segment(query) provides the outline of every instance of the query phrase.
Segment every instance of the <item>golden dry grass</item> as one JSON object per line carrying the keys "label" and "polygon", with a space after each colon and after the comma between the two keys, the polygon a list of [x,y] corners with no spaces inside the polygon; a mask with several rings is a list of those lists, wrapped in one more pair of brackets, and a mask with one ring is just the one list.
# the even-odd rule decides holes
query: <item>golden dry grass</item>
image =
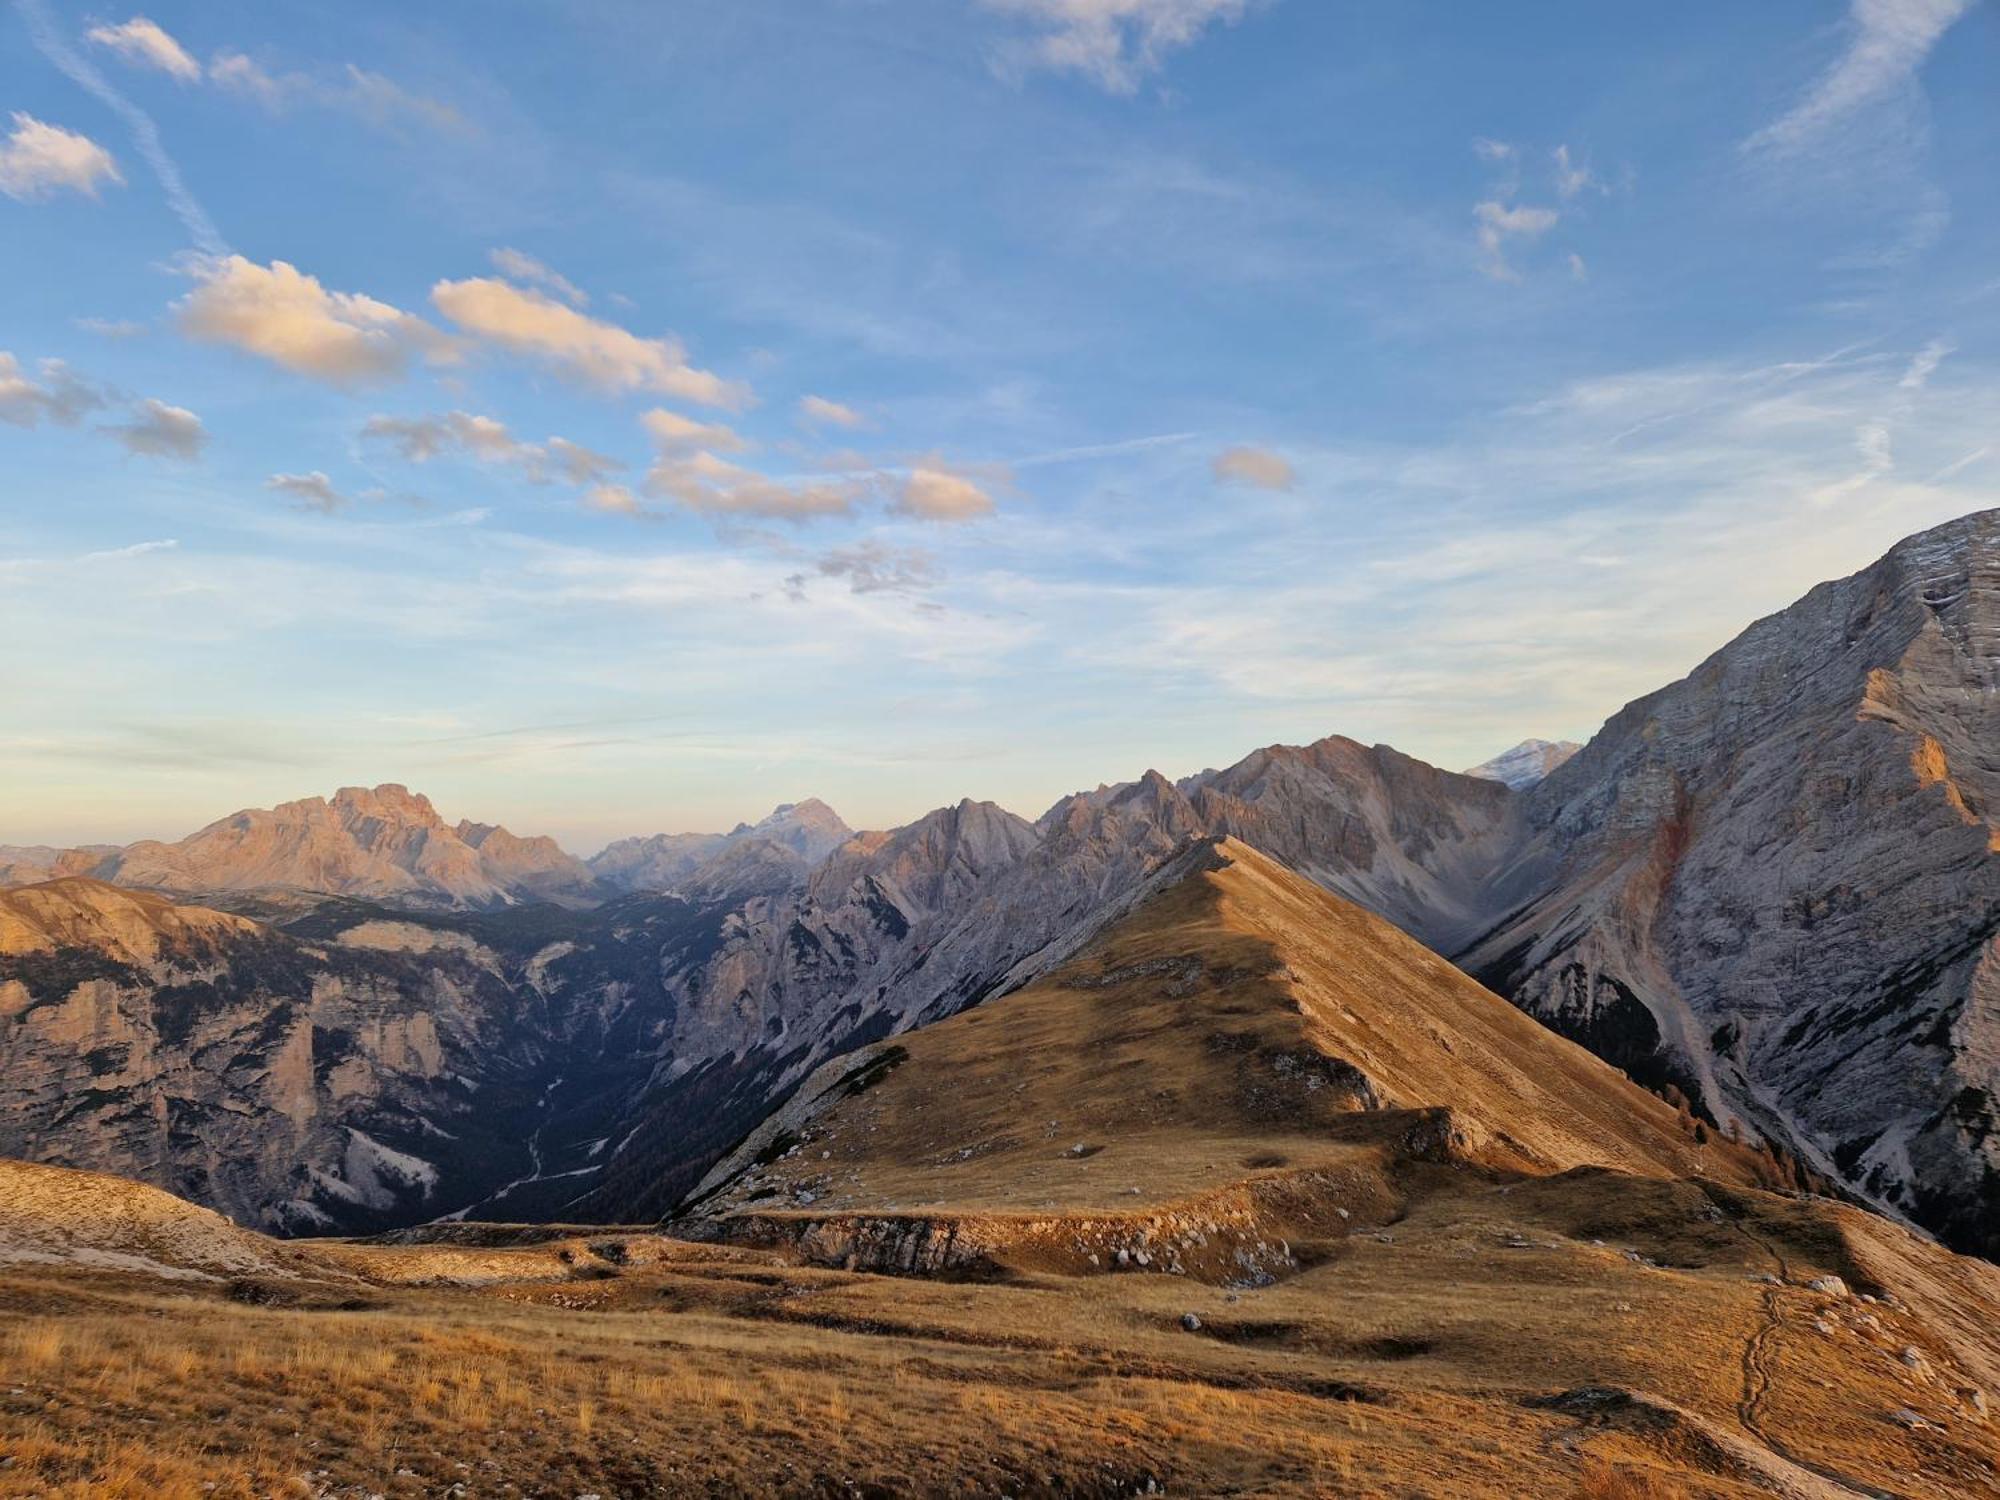
{"label": "golden dry grass", "polygon": [[[980,1280],[898,1278],[839,1268],[796,1236],[828,1207],[770,1216],[766,1245],[694,1244],[643,1231],[450,1228],[425,1244],[250,1245],[257,1273],[165,1280],[126,1265],[0,1267],[0,1495],[213,1497],[1040,1495],[1203,1495],[1734,1500],[1874,1493],[1970,1500],[2000,1492],[2000,1439],[1979,1404],[2000,1399],[2000,1275],[1851,1208],[1754,1191],[1746,1157],[1694,1143],[1672,1111],[1365,919],[1240,855],[1232,876],[1188,885],[1115,931],[1065,976],[908,1038],[908,1061],[843,1104],[768,1175],[790,1191],[823,1176],[835,1210],[1002,1226]],[[1082,1222],[1133,1232],[1121,1214],[1177,1215],[1181,1237],[1232,1194],[1249,1204],[1246,1233],[1287,1241],[1267,1276],[1190,1245],[1186,1276],[1084,1258]],[[154,1253],[219,1254],[211,1236],[167,1235],[151,1199],[111,1227]],[[1411,1148],[1407,1131],[1440,1104],[1472,1128],[1449,1150]],[[1373,1071],[1383,1108],[1343,1108],[1337,1057]],[[88,1250],[102,1225],[84,1216],[66,1243]],[[1847,1278],[1855,1296],[1811,1289],[1826,1274]]]}
{"label": "golden dry grass", "polygon": [[[1915,1305],[1832,1300],[1796,1284],[1820,1267],[1809,1235],[1749,1197],[1741,1221],[1717,1225],[1679,1185],[1603,1174],[1557,1187],[1468,1179],[1423,1192],[1385,1240],[1357,1236],[1337,1258],[1255,1291],[1160,1275],[1020,1276],[991,1283],[902,1279],[789,1264],[776,1255],[663,1243],[613,1276],[548,1275],[538,1251],[522,1256],[523,1279],[468,1288],[154,1281],[115,1271],[21,1268],[0,1277],[0,1494],[222,1496],[310,1493],[333,1496],[502,1495],[1132,1494],[1152,1479],[1179,1494],[1619,1497],[1672,1500],[1769,1494],[1779,1449],[1902,1495],[1989,1495],[2000,1443],[1954,1391],[1988,1376]],[[1771,1382],[1748,1426],[1741,1414],[1746,1353],[1760,1337]],[[1606,1411],[1551,1399],[1597,1386],[1634,1393],[1635,1404]],[[1754,1281],[1769,1261],[1759,1236],[1788,1253],[1792,1285]],[[1933,1373],[1919,1381],[1895,1357],[1910,1342],[1929,1350]],[[1938,1424],[1915,1432],[1885,1419],[1907,1404]],[[374,1249],[367,1254],[448,1263],[450,1251]],[[497,1251],[464,1251],[484,1275]],[[1840,1321],[1838,1337],[1813,1331],[1818,1316]]]}

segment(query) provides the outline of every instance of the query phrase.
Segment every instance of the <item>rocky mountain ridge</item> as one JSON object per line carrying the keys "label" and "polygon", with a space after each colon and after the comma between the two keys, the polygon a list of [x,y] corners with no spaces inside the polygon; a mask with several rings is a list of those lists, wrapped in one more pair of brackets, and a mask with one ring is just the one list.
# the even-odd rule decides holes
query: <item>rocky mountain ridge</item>
{"label": "rocky mountain ridge", "polygon": [[9,849],[0,873],[12,882],[80,875],[118,885],[188,895],[285,890],[396,901],[419,907],[482,909],[534,901],[588,905],[605,895],[587,868],[546,837],[520,838],[503,828],[466,821],[448,825],[427,798],[396,783],[371,788],[343,787],[331,798],[307,797],[266,809],[243,809],[172,843],[146,839],[126,846]]}
{"label": "rocky mountain ridge", "polygon": [[781,804],[756,824],[741,823],[727,834],[662,834],[616,840],[587,862],[593,875],[618,891],[677,891],[687,888],[706,896],[767,894],[802,881],[808,871],[855,835],[826,803],[810,797],[801,802]]}
{"label": "rocky mountain ridge", "polygon": [[[1993,1100],[2000,1083],[2000,1030],[1988,951],[1996,923],[1993,856],[2000,515],[1989,512],[1908,540],[1875,565],[1752,627],[1682,681],[1627,707],[1581,752],[1525,792],[1335,736],[1306,747],[1274,746],[1176,783],[1157,773],[1064,798],[1033,824],[990,803],[966,801],[896,830],[834,838],[836,819],[805,803],[656,874],[678,889],[630,894],[571,915],[529,906],[426,920],[503,957],[485,970],[533,1026],[535,1151],[503,1209],[612,1217],[662,1211],[825,1059],[1012,991],[1068,959],[1194,840],[1231,836],[1399,927],[1646,1084],[1679,1089],[1715,1124],[1768,1138],[1961,1245],[1996,1253]],[[324,942],[405,919],[358,902],[278,918],[297,939]],[[638,841],[625,872],[679,857],[670,842]],[[474,856],[498,836],[468,826],[452,839]],[[788,844],[768,826],[803,809],[807,826]]]}

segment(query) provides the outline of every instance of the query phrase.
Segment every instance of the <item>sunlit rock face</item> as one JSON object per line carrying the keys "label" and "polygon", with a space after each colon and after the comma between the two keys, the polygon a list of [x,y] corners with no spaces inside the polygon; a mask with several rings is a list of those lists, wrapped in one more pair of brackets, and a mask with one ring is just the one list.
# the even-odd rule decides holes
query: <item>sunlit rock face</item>
{"label": "sunlit rock face", "polygon": [[2000,900],[1995,824],[2000,776],[2000,514],[1985,512],[1908,539],[1863,573],[1819,587],[1796,605],[1753,626],[1681,681],[1627,707],[1582,751],[1525,797],[1529,834],[1494,888],[1526,898],[1462,962],[1517,1003],[1630,1068],[1681,1083],[1718,1113],[1814,1152],[1836,1173],[1969,1247],[2000,1254],[2000,1149],[1994,1103],[2000,1048],[2000,966],[1992,942]]}
{"label": "sunlit rock face", "polygon": [[13,871],[20,876],[84,875],[125,886],[180,893],[230,893],[263,890],[288,890],[397,901],[426,907],[480,909],[538,900],[575,904],[592,902],[603,893],[588,869],[546,837],[521,838],[495,826],[464,821],[448,825],[426,797],[394,784],[372,788],[345,787],[330,799],[315,797],[234,813],[174,843],[143,841],[123,848],[53,851],[53,857]]}

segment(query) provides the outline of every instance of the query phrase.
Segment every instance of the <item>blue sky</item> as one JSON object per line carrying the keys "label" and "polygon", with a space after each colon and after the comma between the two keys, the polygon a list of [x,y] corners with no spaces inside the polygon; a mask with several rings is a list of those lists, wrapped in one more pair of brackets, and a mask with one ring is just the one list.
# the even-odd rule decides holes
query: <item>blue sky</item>
{"label": "blue sky", "polygon": [[2000,500],[1999,12],[1976,0],[1484,6],[1397,0],[809,0],[150,5],[143,13],[20,0],[0,10],[0,521],[0,843],[175,836],[234,808],[388,779],[429,791],[442,808],[591,847],[618,834],[722,826],[810,794],[875,827],[972,794],[1033,814],[1078,785],[1232,761],[1256,745],[1341,732],[1458,767],[1529,735],[1578,737],[1816,581],[1860,568],[1903,533]]}

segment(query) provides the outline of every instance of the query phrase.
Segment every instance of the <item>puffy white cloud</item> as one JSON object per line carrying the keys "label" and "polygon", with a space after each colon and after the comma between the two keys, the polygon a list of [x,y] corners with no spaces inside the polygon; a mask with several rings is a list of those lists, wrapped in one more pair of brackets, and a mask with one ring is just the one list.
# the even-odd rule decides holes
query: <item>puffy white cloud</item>
{"label": "puffy white cloud", "polygon": [[63,362],[54,359],[41,362],[38,381],[25,374],[12,352],[0,351],[0,420],[19,427],[35,427],[44,422],[73,427],[84,415],[104,405],[104,397],[95,387],[73,374]]}
{"label": "puffy white cloud", "polygon": [[1519,205],[1507,205],[1491,199],[1476,204],[1474,212],[1477,223],[1477,240],[1484,257],[1484,267],[1489,274],[1500,280],[1518,280],[1517,273],[1507,259],[1507,245],[1512,240],[1533,241],[1545,234],[1559,222],[1560,216],[1555,210]]}
{"label": "puffy white cloud", "polygon": [[129,452],[138,455],[193,461],[199,457],[209,437],[200,419],[194,412],[149,397],[138,403],[127,423],[107,425],[102,430],[117,439]]}
{"label": "puffy white cloud", "polygon": [[1295,486],[1296,474],[1290,462],[1275,452],[1248,446],[1234,446],[1217,455],[1211,465],[1216,480],[1225,483],[1244,484],[1272,491],[1287,491]]}
{"label": "puffy white cloud", "polygon": [[671,500],[696,513],[717,517],[754,517],[798,521],[850,513],[872,488],[866,479],[814,479],[799,481],[778,480],[745,469],[703,450],[689,456],[663,455],[649,471],[644,482],[647,494]]}
{"label": "puffy white cloud", "polygon": [[544,287],[572,305],[580,308],[588,305],[590,299],[584,291],[538,258],[511,248],[501,247],[489,251],[489,260],[501,274],[517,282]]}
{"label": "puffy white cloud", "polygon": [[117,25],[97,25],[86,32],[86,40],[111,50],[128,63],[164,72],[183,82],[197,82],[202,76],[201,66],[177,41],[156,23],[145,17],[135,17]]}
{"label": "puffy white cloud", "polygon": [[597,484],[625,467],[620,461],[563,438],[554,436],[539,444],[518,439],[505,424],[494,418],[458,411],[419,417],[373,416],[362,427],[362,438],[391,445],[405,460],[420,464],[455,452],[485,463],[515,467],[530,483],[545,484],[561,481],[579,485]]}
{"label": "puffy white cloud", "polygon": [[1025,46],[1010,53],[1009,62],[1083,74],[1110,92],[1130,95],[1145,76],[1160,69],[1168,52],[1191,45],[1213,24],[1239,21],[1248,7],[1248,0],[982,0],[987,9],[1027,21],[1034,33]]}
{"label": "puffy white cloud", "polygon": [[723,424],[703,423],[664,408],[655,408],[642,415],[641,423],[663,452],[706,449],[712,452],[741,452],[749,445],[737,432]]}
{"label": "puffy white cloud", "polygon": [[123,183],[112,154],[84,135],[46,123],[18,110],[12,114],[13,130],[0,145],[0,192],[23,202],[66,190],[96,198],[100,182]]}
{"label": "puffy white cloud", "polygon": [[458,358],[454,342],[424,320],[363,294],[329,291],[316,278],[281,260],[264,267],[237,254],[194,261],[193,272],[200,284],[176,305],[178,325],[191,338],[236,347],[303,375],[346,387],[400,377],[415,358],[446,364]]}
{"label": "puffy white cloud", "polygon": [[809,424],[817,426],[830,426],[852,429],[865,425],[866,420],[860,412],[839,402],[809,394],[798,401],[799,416]]}
{"label": "puffy white cloud", "polygon": [[303,474],[274,474],[267,479],[266,488],[293,497],[301,508],[324,514],[332,514],[344,508],[348,502],[346,497],[339,493],[328,476],[319,470]]}
{"label": "puffy white cloud", "polygon": [[1472,151],[1483,160],[1494,163],[1513,161],[1518,155],[1517,148],[1511,143],[1493,138],[1479,137],[1472,141]]}
{"label": "puffy white cloud", "polygon": [[897,512],[924,520],[952,523],[974,520],[991,514],[995,508],[994,501],[984,488],[964,475],[944,467],[935,460],[928,460],[912,468],[902,482],[894,507]]}
{"label": "puffy white cloud", "polygon": [[590,488],[582,498],[586,508],[606,514],[622,515],[637,518],[652,516],[639,498],[629,487],[618,484],[599,484]]}
{"label": "puffy white cloud", "polygon": [[508,351],[546,362],[575,379],[613,392],[650,391],[706,405],[734,409],[749,404],[748,388],[691,366],[680,343],[668,338],[642,338],[618,326],[587,315],[552,298],[493,278],[473,278],[460,281],[441,281],[433,287],[432,300],[440,312],[467,333]]}
{"label": "puffy white cloud", "polygon": [[1791,110],[1744,142],[1745,150],[1783,156],[1806,149],[1868,107],[1892,99],[1910,88],[1922,65],[1945,32],[1972,9],[1973,0],[1851,0],[1848,46]]}

